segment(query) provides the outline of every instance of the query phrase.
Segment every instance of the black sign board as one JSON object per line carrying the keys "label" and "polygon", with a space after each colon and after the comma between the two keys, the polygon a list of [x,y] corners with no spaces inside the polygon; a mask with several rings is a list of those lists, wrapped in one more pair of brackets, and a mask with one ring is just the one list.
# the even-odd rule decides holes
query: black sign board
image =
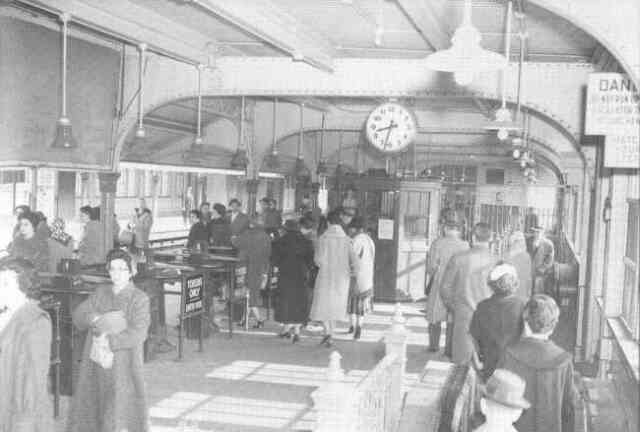
{"label": "black sign board", "polygon": [[200,274],[189,276],[183,278],[182,295],[182,303],[181,314],[183,319],[199,315],[204,312],[204,275]]}

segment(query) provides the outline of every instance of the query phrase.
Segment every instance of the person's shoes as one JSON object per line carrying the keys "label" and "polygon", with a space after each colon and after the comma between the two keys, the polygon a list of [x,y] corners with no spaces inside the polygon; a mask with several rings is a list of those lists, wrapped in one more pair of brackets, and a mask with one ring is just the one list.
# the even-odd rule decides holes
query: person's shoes
{"label": "person's shoes", "polygon": [[349,328],[348,332],[346,333],[349,334],[354,333],[354,327],[352,324]]}
{"label": "person's shoes", "polygon": [[291,335],[290,331],[286,331],[279,333],[277,336],[281,338],[290,338],[291,336]]}
{"label": "person's shoes", "polygon": [[300,338],[299,334],[294,334],[292,338],[292,342],[293,344],[297,343],[300,339]]}
{"label": "person's shoes", "polygon": [[326,345],[327,342],[331,339],[331,335],[325,335],[321,340],[319,344],[320,345]]}
{"label": "person's shoes", "polygon": [[253,327],[254,329],[258,329],[264,327],[264,324],[265,320],[257,320],[255,325]]}
{"label": "person's shoes", "polygon": [[361,328],[360,326],[356,326],[354,334],[354,340],[356,340],[360,339],[361,333]]}

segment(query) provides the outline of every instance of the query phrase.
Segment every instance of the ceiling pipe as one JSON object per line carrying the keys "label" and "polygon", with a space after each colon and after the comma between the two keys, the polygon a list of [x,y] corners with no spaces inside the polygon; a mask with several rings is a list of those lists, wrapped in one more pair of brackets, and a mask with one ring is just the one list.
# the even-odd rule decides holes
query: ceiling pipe
{"label": "ceiling pipe", "polygon": [[68,22],[70,19],[70,15],[66,13],[62,13],[59,18],[62,23],[62,69],[61,73],[62,87],[61,115],[57,123],[56,136],[51,147],[58,148],[71,149],[77,147],[77,143],[72,134],[72,128],[70,119],[67,116],[67,85],[67,54],[68,32]]}
{"label": "ceiling pipe", "polygon": [[272,143],[271,150],[270,154],[266,156],[265,160],[265,164],[268,169],[274,170],[280,168],[280,162],[278,153],[277,142],[277,120],[278,98],[276,97],[273,101],[273,112],[272,135]]}
{"label": "ceiling pipe", "polygon": [[203,142],[201,127],[202,115],[202,72],[204,68],[204,65],[200,64],[197,66],[198,80],[198,85],[197,108],[197,132],[196,137],[194,140],[194,146],[198,147],[202,146]]}
{"label": "ceiling pipe", "polygon": [[143,120],[144,116],[144,66],[145,54],[147,47],[146,43],[142,43],[138,45],[139,55],[138,78],[139,87],[138,92],[138,126],[135,132],[135,137],[138,141],[146,139],[146,132],[144,128]]}

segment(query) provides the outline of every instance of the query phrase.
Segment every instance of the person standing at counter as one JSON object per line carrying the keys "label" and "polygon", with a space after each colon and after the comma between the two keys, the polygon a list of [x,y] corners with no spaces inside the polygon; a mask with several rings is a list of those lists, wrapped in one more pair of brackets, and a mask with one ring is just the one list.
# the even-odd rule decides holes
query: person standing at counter
{"label": "person standing at counter", "polygon": [[222,203],[216,203],[213,207],[213,211],[211,223],[209,225],[210,246],[231,246],[231,234],[229,222],[227,215],[227,209]]}
{"label": "person standing at counter", "polygon": [[[264,323],[259,308],[260,291],[266,287],[272,248],[271,239],[264,230],[264,223],[261,217],[257,216],[250,221],[249,228],[241,233],[237,236],[232,238],[232,243],[238,250],[238,257],[240,261],[246,263],[246,286],[249,291],[249,303],[250,311],[256,320],[255,328],[263,327]],[[246,321],[250,317],[245,317]]]}
{"label": "person standing at counter", "polygon": [[80,219],[83,224],[84,222],[83,234],[78,247],[78,258],[82,266],[96,265],[103,262],[103,256],[99,253],[100,249],[100,232],[101,228],[99,223],[94,216],[92,207],[88,206],[84,206],[80,208]]}
{"label": "person standing at counter", "polygon": [[149,430],[143,378],[143,346],[150,323],[149,297],[132,283],[132,268],[130,255],[123,250],[115,249],[108,253],[106,261],[112,284],[99,287],[73,311],[73,323],[80,330],[91,330],[85,342],[77,388],[73,400],[66,432],[112,432],[116,431],[145,432]]}
{"label": "person standing at counter", "polygon": [[39,307],[34,282],[34,266],[24,259],[8,259],[0,263],[0,333],[0,400],[0,432],[46,432],[54,430],[51,403],[47,390],[52,330],[49,315]]}
{"label": "person standing at counter", "polygon": [[201,212],[197,210],[190,210],[190,218],[192,225],[187,239],[186,247],[190,249],[197,249],[203,252],[207,252],[209,243],[209,231],[202,220]]}
{"label": "person standing at counter", "polygon": [[16,224],[14,227],[13,231],[13,235],[14,239],[19,233],[20,227],[19,219],[22,214],[30,214],[31,210],[29,206],[25,205],[20,205],[15,208],[13,213],[16,218]]}
{"label": "person standing at counter", "polygon": [[134,239],[133,243],[136,251],[145,250],[148,246],[150,234],[153,223],[153,218],[151,212],[152,211],[145,207],[136,209],[136,218],[133,225]]}
{"label": "person standing at counter", "polygon": [[23,213],[18,217],[19,227],[18,233],[11,244],[7,248],[9,255],[14,258],[22,258],[31,261],[35,267],[37,271],[47,271],[49,267],[49,249],[47,239],[36,233],[36,221],[33,213]]}
{"label": "person standing at counter", "polygon": [[241,212],[241,208],[242,204],[239,200],[234,198],[230,200],[229,205],[230,213],[229,222],[230,224],[231,238],[236,237],[243,233],[245,231],[249,229],[250,220],[248,216]]}
{"label": "person standing at counter", "polygon": [[268,234],[274,238],[276,238],[278,234],[278,230],[282,224],[282,219],[280,213],[272,205],[272,201],[269,197],[265,197],[260,200],[261,212],[264,218],[265,229]]}

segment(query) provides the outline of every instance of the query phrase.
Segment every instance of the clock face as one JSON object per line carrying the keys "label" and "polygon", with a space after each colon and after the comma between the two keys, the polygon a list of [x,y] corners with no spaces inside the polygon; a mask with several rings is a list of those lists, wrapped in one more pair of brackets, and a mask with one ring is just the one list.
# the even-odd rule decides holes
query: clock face
{"label": "clock face", "polygon": [[396,103],[384,103],[373,110],[369,116],[366,123],[366,135],[369,142],[379,150],[388,153],[398,152],[406,148],[413,140],[417,132],[416,122],[412,113],[404,107]]}

